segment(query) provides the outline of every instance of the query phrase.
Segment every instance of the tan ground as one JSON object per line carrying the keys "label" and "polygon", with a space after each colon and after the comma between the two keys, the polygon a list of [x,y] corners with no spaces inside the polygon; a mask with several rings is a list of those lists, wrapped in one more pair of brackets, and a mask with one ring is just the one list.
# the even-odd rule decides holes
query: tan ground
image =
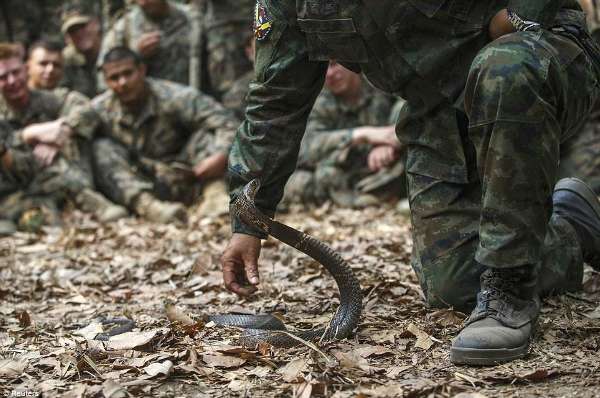
{"label": "tan ground", "polygon": [[[218,259],[229,234],[228,219],[193,219],[188,229],[151,225],[132,219],[103,227],[76,213],[71,215],[64,230],[50,229],[40,236],[22,234],[0,242],[0,395],[16,396],[121,397],[129,396],[178,397],[311,397],[471,397],[600,397],[600,275],[586,270],[586,293],[547,299],[533,348],[527,359],[492,368],[455,367],[448,362],[449,340],[459,331],[462,315],[449,310],[436,311],[425,308],[421,300],[419,288],[408,264],[411,247],[408,220],[390,207],[363,211],[335,210],[326,207],[308,212],[297,212],[282,219],[328,242],[346,258],[357,273],[365,295],[363,320],[354,339],[319,347],[319,351],[306,347],[277,351],[264,346],[253,352],[236,345],[237,330],[224,330],[203,322],[203,315],[231,310],[277,312],[290,324],[305,327],[326,322],[336,298],[335,286],[319,266],[293,249],[271,240],[266,242],[261,260],[262,290],[253,300],[241,301],[221,288]],[[104,343],[88,339],[96,333],[94,319],[99,316],[133,318],[138,327],[124,339]]]}

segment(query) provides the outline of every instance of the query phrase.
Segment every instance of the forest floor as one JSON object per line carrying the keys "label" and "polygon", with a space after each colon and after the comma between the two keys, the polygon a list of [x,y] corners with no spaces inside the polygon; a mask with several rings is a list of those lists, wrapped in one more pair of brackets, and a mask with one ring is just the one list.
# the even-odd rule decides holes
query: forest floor
{"label": "forest floor", "polygon": [[[49,228],[36,235],[22,233],[0,240],[0,396],[33,397],[232,397],[472,397],[595,397],[600,396],[600,275],[586,268],[584,292],[545,299],[539,326],[529,355],[525,359],[494,367],[468,367],[451,365],[448,354],[451,340],[460,329],[464,315],[451,310],[427,309],[409,263],[411,244],[408,218],[391,206],[358,211],[325,207],[284,215],[280,219],[327,242],[347,260],[360,280],[364,295],[362,321],[352,339],[310,347],[277,349],[264,345],[248,351],[237,344],[239,330],[224,329],[206,321],[205,315],[230,311],[275,312],[290,325],[304,328],[327,323],[338,300],[334,281],[317,264],[299,252],[270,238],[264,244],[261,259],[261,290],[253,297],[242,301],[222,288],[219,259],[230,234],[228,218],[192,218],[187,227],[149,224],[133,218],[102,226],[78,212],[71,212],[63,229]],[[126,317],[135,321],[135,329],[105,342],[93,339],[102,329],[100,317]]]}

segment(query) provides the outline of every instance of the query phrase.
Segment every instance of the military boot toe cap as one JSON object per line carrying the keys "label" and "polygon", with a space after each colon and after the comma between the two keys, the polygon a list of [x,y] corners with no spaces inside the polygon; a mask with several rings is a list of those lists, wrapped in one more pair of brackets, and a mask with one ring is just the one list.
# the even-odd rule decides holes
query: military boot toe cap
{"label": "military boot toe cap", "polygon": [[105,223],[108,222],[112,222],[127,217],[129,213],[128,213],[127,209],[122,206],[116,205],[112,205],[102,211],[98,216],[98,220]]}
{"label": "military boot toe cap", "polygon": [[531,323],[519,328],[511,328],[505,326],[495,319],[488,317],[472,323],[462,330],[458,336],[454,339],[451,349],[451,361],[457,364],[480,365],[492,365],[506,362],[523,357],[527,354],[531,332]]}

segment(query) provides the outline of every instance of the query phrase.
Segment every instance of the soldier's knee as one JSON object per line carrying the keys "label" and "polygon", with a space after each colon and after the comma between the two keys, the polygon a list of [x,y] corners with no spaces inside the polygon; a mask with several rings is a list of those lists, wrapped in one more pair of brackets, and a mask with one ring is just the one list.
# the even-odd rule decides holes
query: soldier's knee
{"label": "soldier's knee", "polygon": [[544,88],[550,62],[547,53],[536,40],[532,37],[533,33],[517,32],[492,42],[478,53],[471,66],[466,86],[465,107],[471,124],[491,122],[497,119],[508,120],[521,120],[532,117],[537,118],[539,114],[527,111],[535,107],[539,107],[541,94]]}

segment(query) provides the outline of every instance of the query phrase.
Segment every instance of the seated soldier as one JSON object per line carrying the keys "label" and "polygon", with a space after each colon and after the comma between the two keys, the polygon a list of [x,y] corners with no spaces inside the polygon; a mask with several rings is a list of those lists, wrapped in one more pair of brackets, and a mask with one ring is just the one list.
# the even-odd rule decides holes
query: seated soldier
{"label": "seated soldier", "polygon": [[85,12],[82,7],[74,6],[66,7],[62,17],[62,25],[61,30],[65,38],[67,45],[63,51],[65,73],[61,82],[61,86],[77,91],[89,97],[93,97],[98,94],[97,85],[97,75],[96,64],[102,40],[101,27],[100,22],[97,17]]}
{"label": "seated soldier", "polygon": [[62,53],[62,44],[55,42],[42,40],[34,43],[29,47],[27,62],[26,61],[28,76],[28,87],[33,90],[52,90],[57,87],[63,75],[64,63]]}
{"label": "seated soldier", "polygon": [[[147,72],[148,76],[172,81],[184,84],[190,84],[190,71],[189,73],[192,25],[189,17],[190,9],[188,5],[179,3],[172,0],[133,0],[133,4],[103,37],[98,62],[102,61],[109,50],[117,46],[129,47],[138,53],[147,66]],[[99,84],[103,83],[100,75]]]}
{"label": "seated soldier", "polygon": [[[361,207],[378,203],[381,199],[379,194],[385,193],[387,197],[399,197],[401,186],[399,178],[403,175],[403,165],[399,160],[399,150],[400,144],[395,135],[395,120],[389,120],[393,104],[390,98],[378,93],[362,80],[359,75],[332,61],[326,73],[325,88],[317,99],[307,123],[306,133],[301,146],[297,168],[286,185],[284,197],[284,205],[292,202],[317,203],[330,199],[340,206]],[[373,195],[377,191],[378,195]]]}
{"label": "seated soldier", "polygon": [[232,114],[211,98],[192,88],[171,82],[146,77],[146,67],[136,53],[125,47],[116,47],[109,51],[103,59],[102,72],[109,90],[92,100],[92,105],[102,120],[102,129],[93,146],[95,168],[100,188],[114,201],[130,208],[138,214],[152,221],[165,222],[185,219],[186,214],[185,207],[180,202],[189,204],[198,197],[198,182],[204,184],[224,176],[229,148],[239,122]]}
{"label": "seated soldier", "polygon": [[[75,204],[83,210],[93,212],[100,221],[108,221],[123,217],[127,214],[125,209],[110,202],[104,197],[92,189],[93,181],[90,167],[81,161],[79,151],[81,141],[90,137],[98,121],[86,98],[74,92],[60,97],[49,91],[28,89],[26,67],[20,57],[20,51],[10,44],[0,43],[0,119],[9,125],[12,130],[5,146],[20,152],[31,152],[37,163],[36,175],[26,193],[30,195],[58,197],[57,204],[69,198],[73,198]],[[3,196],[3,214],[12,214],[14,218],[21,215],[23,200],[8,200]],[[5,205],[10,202],[15,208],[9,211]]]}
{"label": "seated soldier", "polygon": [[[243,119],[246,107],[246,96],[249,89],[249,85],[254,78],[254,70],[251,69],[236,79],[229,88],[223,95],[221,99],[224,106],[228,109],[232,110],[238,118]],[[246,56],[250,63],[254,64],[255,39],[253,35],[248,35],[245,42],[244,51]]]}

